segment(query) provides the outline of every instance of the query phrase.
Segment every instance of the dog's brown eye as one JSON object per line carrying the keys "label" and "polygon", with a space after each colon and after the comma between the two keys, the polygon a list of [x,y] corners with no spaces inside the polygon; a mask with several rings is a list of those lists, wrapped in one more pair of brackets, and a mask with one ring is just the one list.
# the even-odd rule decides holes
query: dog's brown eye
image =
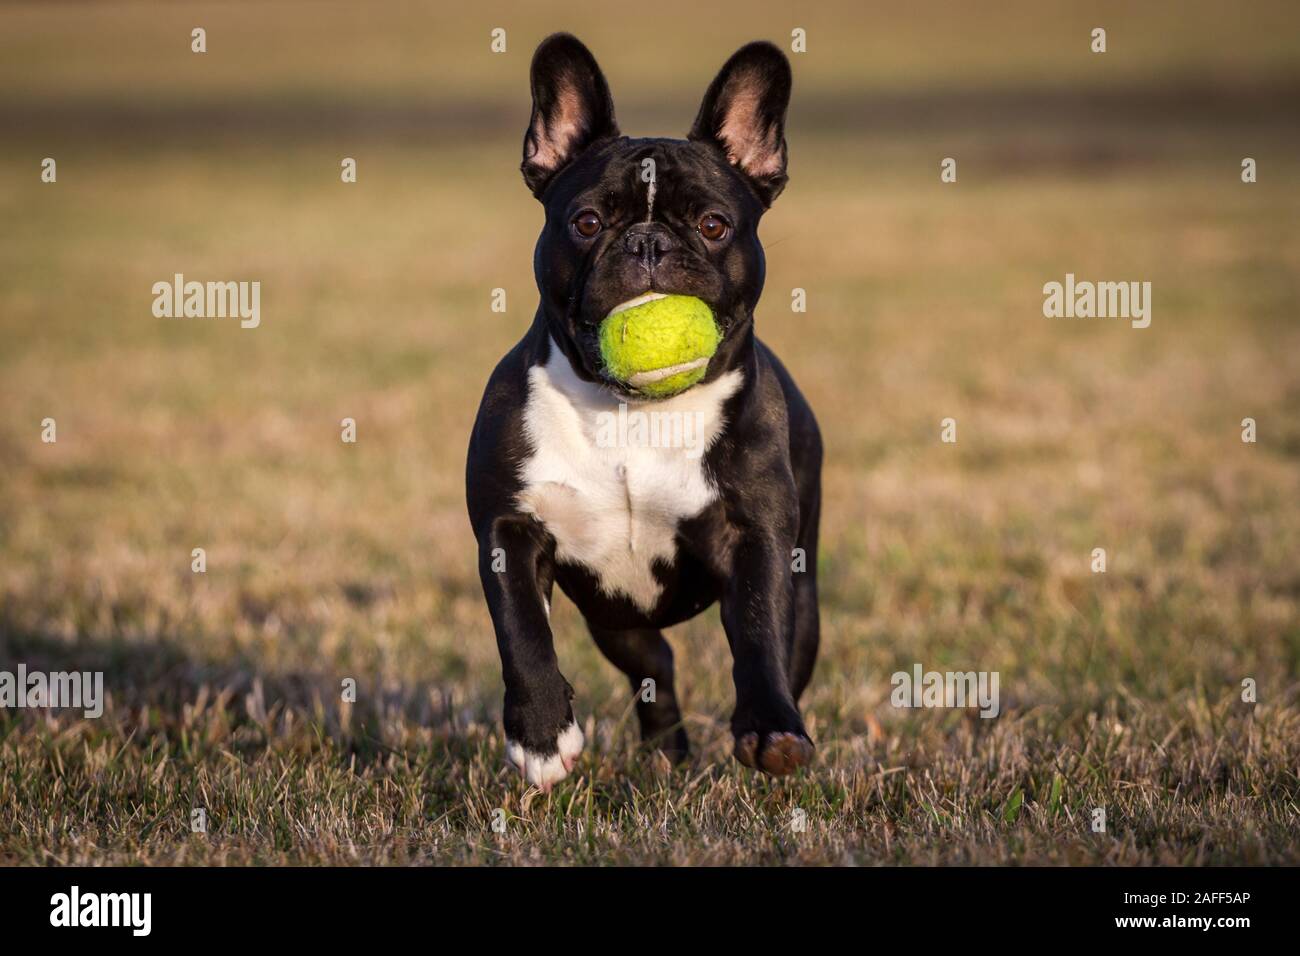
{"label": "dog's brown eye", "polygon": [[603,224],[599,216],[592,210],[584,210],[573,219],[573,227],[578,234],[584,238],[592,238],[601,231]]}
{"label": "dog's brown eye", "polygon": [[701,219],[698,227],[700,233],[705,239],[716,242],[722,240],[727,234],[729,227],[728,223],[719,216],[710,213]]}

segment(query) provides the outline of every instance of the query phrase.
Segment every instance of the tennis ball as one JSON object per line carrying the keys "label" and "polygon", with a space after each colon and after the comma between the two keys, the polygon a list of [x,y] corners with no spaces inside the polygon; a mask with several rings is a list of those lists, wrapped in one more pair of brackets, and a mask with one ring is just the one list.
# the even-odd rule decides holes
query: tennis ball
{"label": "tennis ball", "polygon": [[685,390],[704,378],[709,360],[716,351],[721,335],[711,310],[702,300],[691,296],[649,293],[616,307],[605,317],[599,329],[599,342],[606,375],[649,397],[669,397]]}

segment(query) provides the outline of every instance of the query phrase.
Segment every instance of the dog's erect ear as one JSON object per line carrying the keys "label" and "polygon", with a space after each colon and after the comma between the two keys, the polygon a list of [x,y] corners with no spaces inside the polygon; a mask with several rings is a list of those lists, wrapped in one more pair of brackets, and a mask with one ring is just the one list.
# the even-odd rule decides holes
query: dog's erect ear
{"label": "dog's erect ear", "polygon": [[539,199],[550,179],[595,141],[618,135],[612,99],[606,80],[591,52],[573,35],[558,32],[544,40],[535,52],[531,67],[532,116],[524,139],[522,171],[527,185]]}
{"label": "dog's erect ear", "polygon": [[791,69],[787,58],[779,48],[769,42],[753,42],[741,48],[725,64],[707,91],[689,136],[692,141],[711,142],[722,149],[730,163],[745,175],[755,187],[765,205],[770,205],[787,183],[787,150],[784,135],[785,117],[792,85]]}

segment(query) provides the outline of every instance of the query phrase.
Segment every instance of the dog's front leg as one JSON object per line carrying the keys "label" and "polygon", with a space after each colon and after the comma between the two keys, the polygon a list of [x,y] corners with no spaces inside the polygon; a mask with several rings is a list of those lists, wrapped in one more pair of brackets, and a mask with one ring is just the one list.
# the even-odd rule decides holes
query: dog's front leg
{"label": "dog's front leg", "polygon": [[810,761],[814,750],[794,701],[789,684],[787,655],[794,622],[792,574],[789,549],[772,530],[751,529],[744,533],[735,551],[734,565],[721,601],[722,620],[733,653],[736,708],[731,721],[737,759],[747,766],[776,775],[787,774]]}
{"label": "dog's front leg", "polygon": [[571,711],[572,688],[559,671],[549,620],[549,600],[554,578],[554,542],[541,526],[525,515],[512,515],[494,518],[479,536],[481,581],[495,629],[505,686],[504,719],[507,756],[529,782],[545,790],[568,775],[583,746],[584,739]]}

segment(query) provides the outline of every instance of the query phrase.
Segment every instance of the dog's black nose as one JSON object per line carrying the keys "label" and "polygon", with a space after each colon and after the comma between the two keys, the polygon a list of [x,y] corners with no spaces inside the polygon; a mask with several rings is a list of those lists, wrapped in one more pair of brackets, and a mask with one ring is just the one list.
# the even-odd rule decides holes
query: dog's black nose
{"label": "dog's black nose", "polygon": [[623,242],[625,251],[641,260],[643,264],[648,270],[653,270],[662,257],[676,246],[676,240],[667,228],[657,223],[642,223],[630,227],[625,234]]}

